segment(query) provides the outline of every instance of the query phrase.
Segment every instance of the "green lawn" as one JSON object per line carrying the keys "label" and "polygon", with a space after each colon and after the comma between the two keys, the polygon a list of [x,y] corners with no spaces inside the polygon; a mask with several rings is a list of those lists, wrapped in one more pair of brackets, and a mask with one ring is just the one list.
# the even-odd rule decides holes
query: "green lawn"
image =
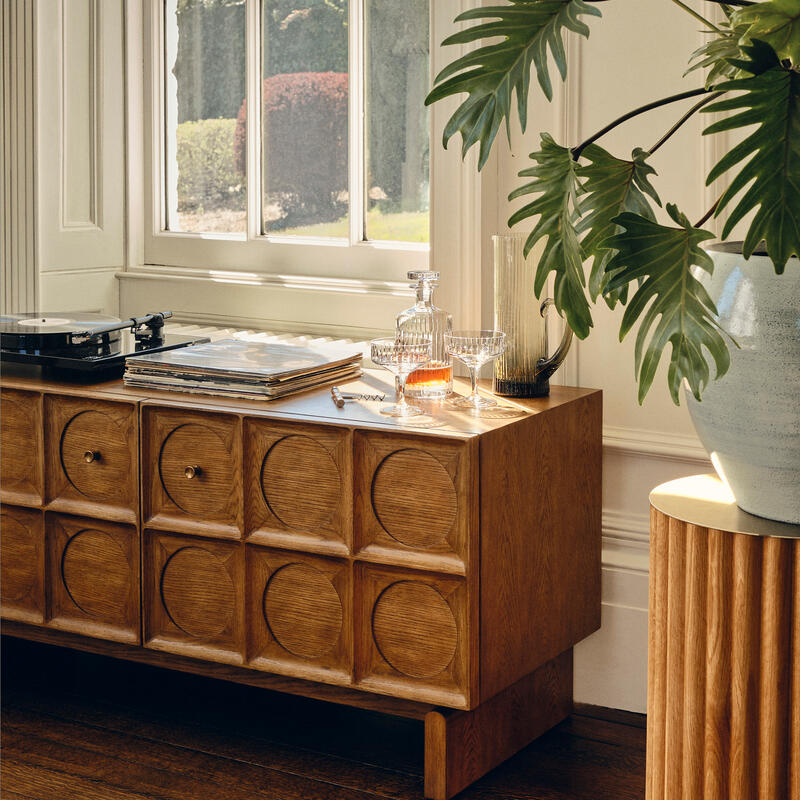
{"label": "green lawn", "polygon": [[[429,216],[427,212],[404,212],[388,214],[383,214],[376,209],[367,213],[367,233],[369,239],[380,241],[429,242]],[[338,221],[298,227],[272,232],[278,235],[311,236],[322,237],[348,237],[348,221],[345,217]]]}

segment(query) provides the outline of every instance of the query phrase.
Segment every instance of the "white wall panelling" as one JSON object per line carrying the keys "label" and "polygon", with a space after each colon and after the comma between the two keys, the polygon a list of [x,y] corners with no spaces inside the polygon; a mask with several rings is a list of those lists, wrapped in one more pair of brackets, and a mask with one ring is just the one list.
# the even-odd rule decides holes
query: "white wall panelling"
{"label": "white wall panelling", "polygon": [[87,303],[95,309],[100,302],[102,311],[116,312],[118,304],[115,270],[124,266],[125,157],[122,0],[37,0],[37,176],[38,246],[42,310],[72,310],[88,310]]}
{"label": "white wall panelling", "polygon": [[412,295],[407,283],[346,279],[319,278],[226,270],[145,266],[119,273],[121,313],[133,314],[136,309],[171,309],[179,321],[206,320],[225,327],[254,328],[306,332],[330,336],[362,339],[384,334],[393,327],[396,315],[411,304]]}
{"label": "white wall panelling", "polygon": [[0,224],[2,230],[2,246],[0,250],[0,271],[2,275],[2,309],[3,313],[33,311],[37,305],[38,280],[36,254],[34,159],[35,155],[34,121],[36,114],[34,87],[36,56],[34,44],[35,0],[16,0],[12,2],[3,2],[0,14],[0,60],[2,95],[2,125],[0,129]]}
{"label": "white wall panelling", "polygon": [[70,310],[97,313],[115,314],[118,306],[119,286],[116,277],[117,267],[91,267],[76,269],[49,270],[41,275],[39,307],[46,311]]}

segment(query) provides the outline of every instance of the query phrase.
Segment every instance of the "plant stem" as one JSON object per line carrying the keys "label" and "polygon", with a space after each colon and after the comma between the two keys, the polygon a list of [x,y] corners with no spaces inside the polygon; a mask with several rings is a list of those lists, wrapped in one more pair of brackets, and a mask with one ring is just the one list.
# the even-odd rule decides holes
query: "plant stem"
{"label": "plant stem", "polygon": [[647,151],[651,155],[657,151],[677,130],[701,108],[725,92],[714,92],[705,97],[695,104]]}
{"label": "plant stem", "polygon": [[653,109],[675,102],[708,93],[710,89],[702,88],[690,90],[667,97],[641,106],[617,118],[576,147],[572,149],[573,160],[577,161],[581,153],[587,146],[629,119]]}
{"label": "plant stem", "polygon": [[680,0],[671,0],[674,3],[714,32],[721,33],[720,29],[711,22],[695,11]]}
{"label": "plant stem", "polygon": [[698,228],[702,226],[712,215],[716,210],[721,198],[718,198],[707,212],[703,216],[693,227]]}

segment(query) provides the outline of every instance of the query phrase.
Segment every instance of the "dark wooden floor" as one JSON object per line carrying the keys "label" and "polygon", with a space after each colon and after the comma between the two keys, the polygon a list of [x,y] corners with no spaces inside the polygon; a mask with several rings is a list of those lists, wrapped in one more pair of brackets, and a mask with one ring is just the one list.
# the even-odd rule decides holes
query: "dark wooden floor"
{"label": "dark wooden floor", "polygon": [[[2,761],[0,765],[2,800],[190,800],[367,800],[422,797],[422,723],[323,703],[3,637],[2,658]],[[645,739],[644,716],[590,708],[583,709],[460,795],[460,800],[640,800],[644,794]]]}

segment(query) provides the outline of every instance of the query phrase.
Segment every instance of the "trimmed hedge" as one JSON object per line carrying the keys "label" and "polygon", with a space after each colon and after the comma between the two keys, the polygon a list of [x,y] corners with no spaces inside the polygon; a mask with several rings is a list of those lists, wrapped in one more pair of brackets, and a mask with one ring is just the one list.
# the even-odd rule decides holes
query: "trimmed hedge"
{"label": "trimmed hedge", "polygon": [[234,142],[237,126],[237,119],[206,119],[192,122],[185,122],[177,125],[178,211],[189,211],[219,209],[241,209],[245,208],[246,185],[243,172],[239,170],[235,156]]}
{"label": "trimmed hedge", "polygon": [[[348,123],[348,77],[346,73],[321,72],[302,72],[276,75],[264,79],[262,100],[267,145],[263,164],[265,185],[270,200],[281,207],[281,219],[268,223],[267,228],[277,229],[310,221],[319,222],[338,219],[347,210],[342,198],[348,187],[347,137]],[[235,160],[241,175],[245,175],[246,155],[246,103],[243,103],[237,117],[234,144]]]}

